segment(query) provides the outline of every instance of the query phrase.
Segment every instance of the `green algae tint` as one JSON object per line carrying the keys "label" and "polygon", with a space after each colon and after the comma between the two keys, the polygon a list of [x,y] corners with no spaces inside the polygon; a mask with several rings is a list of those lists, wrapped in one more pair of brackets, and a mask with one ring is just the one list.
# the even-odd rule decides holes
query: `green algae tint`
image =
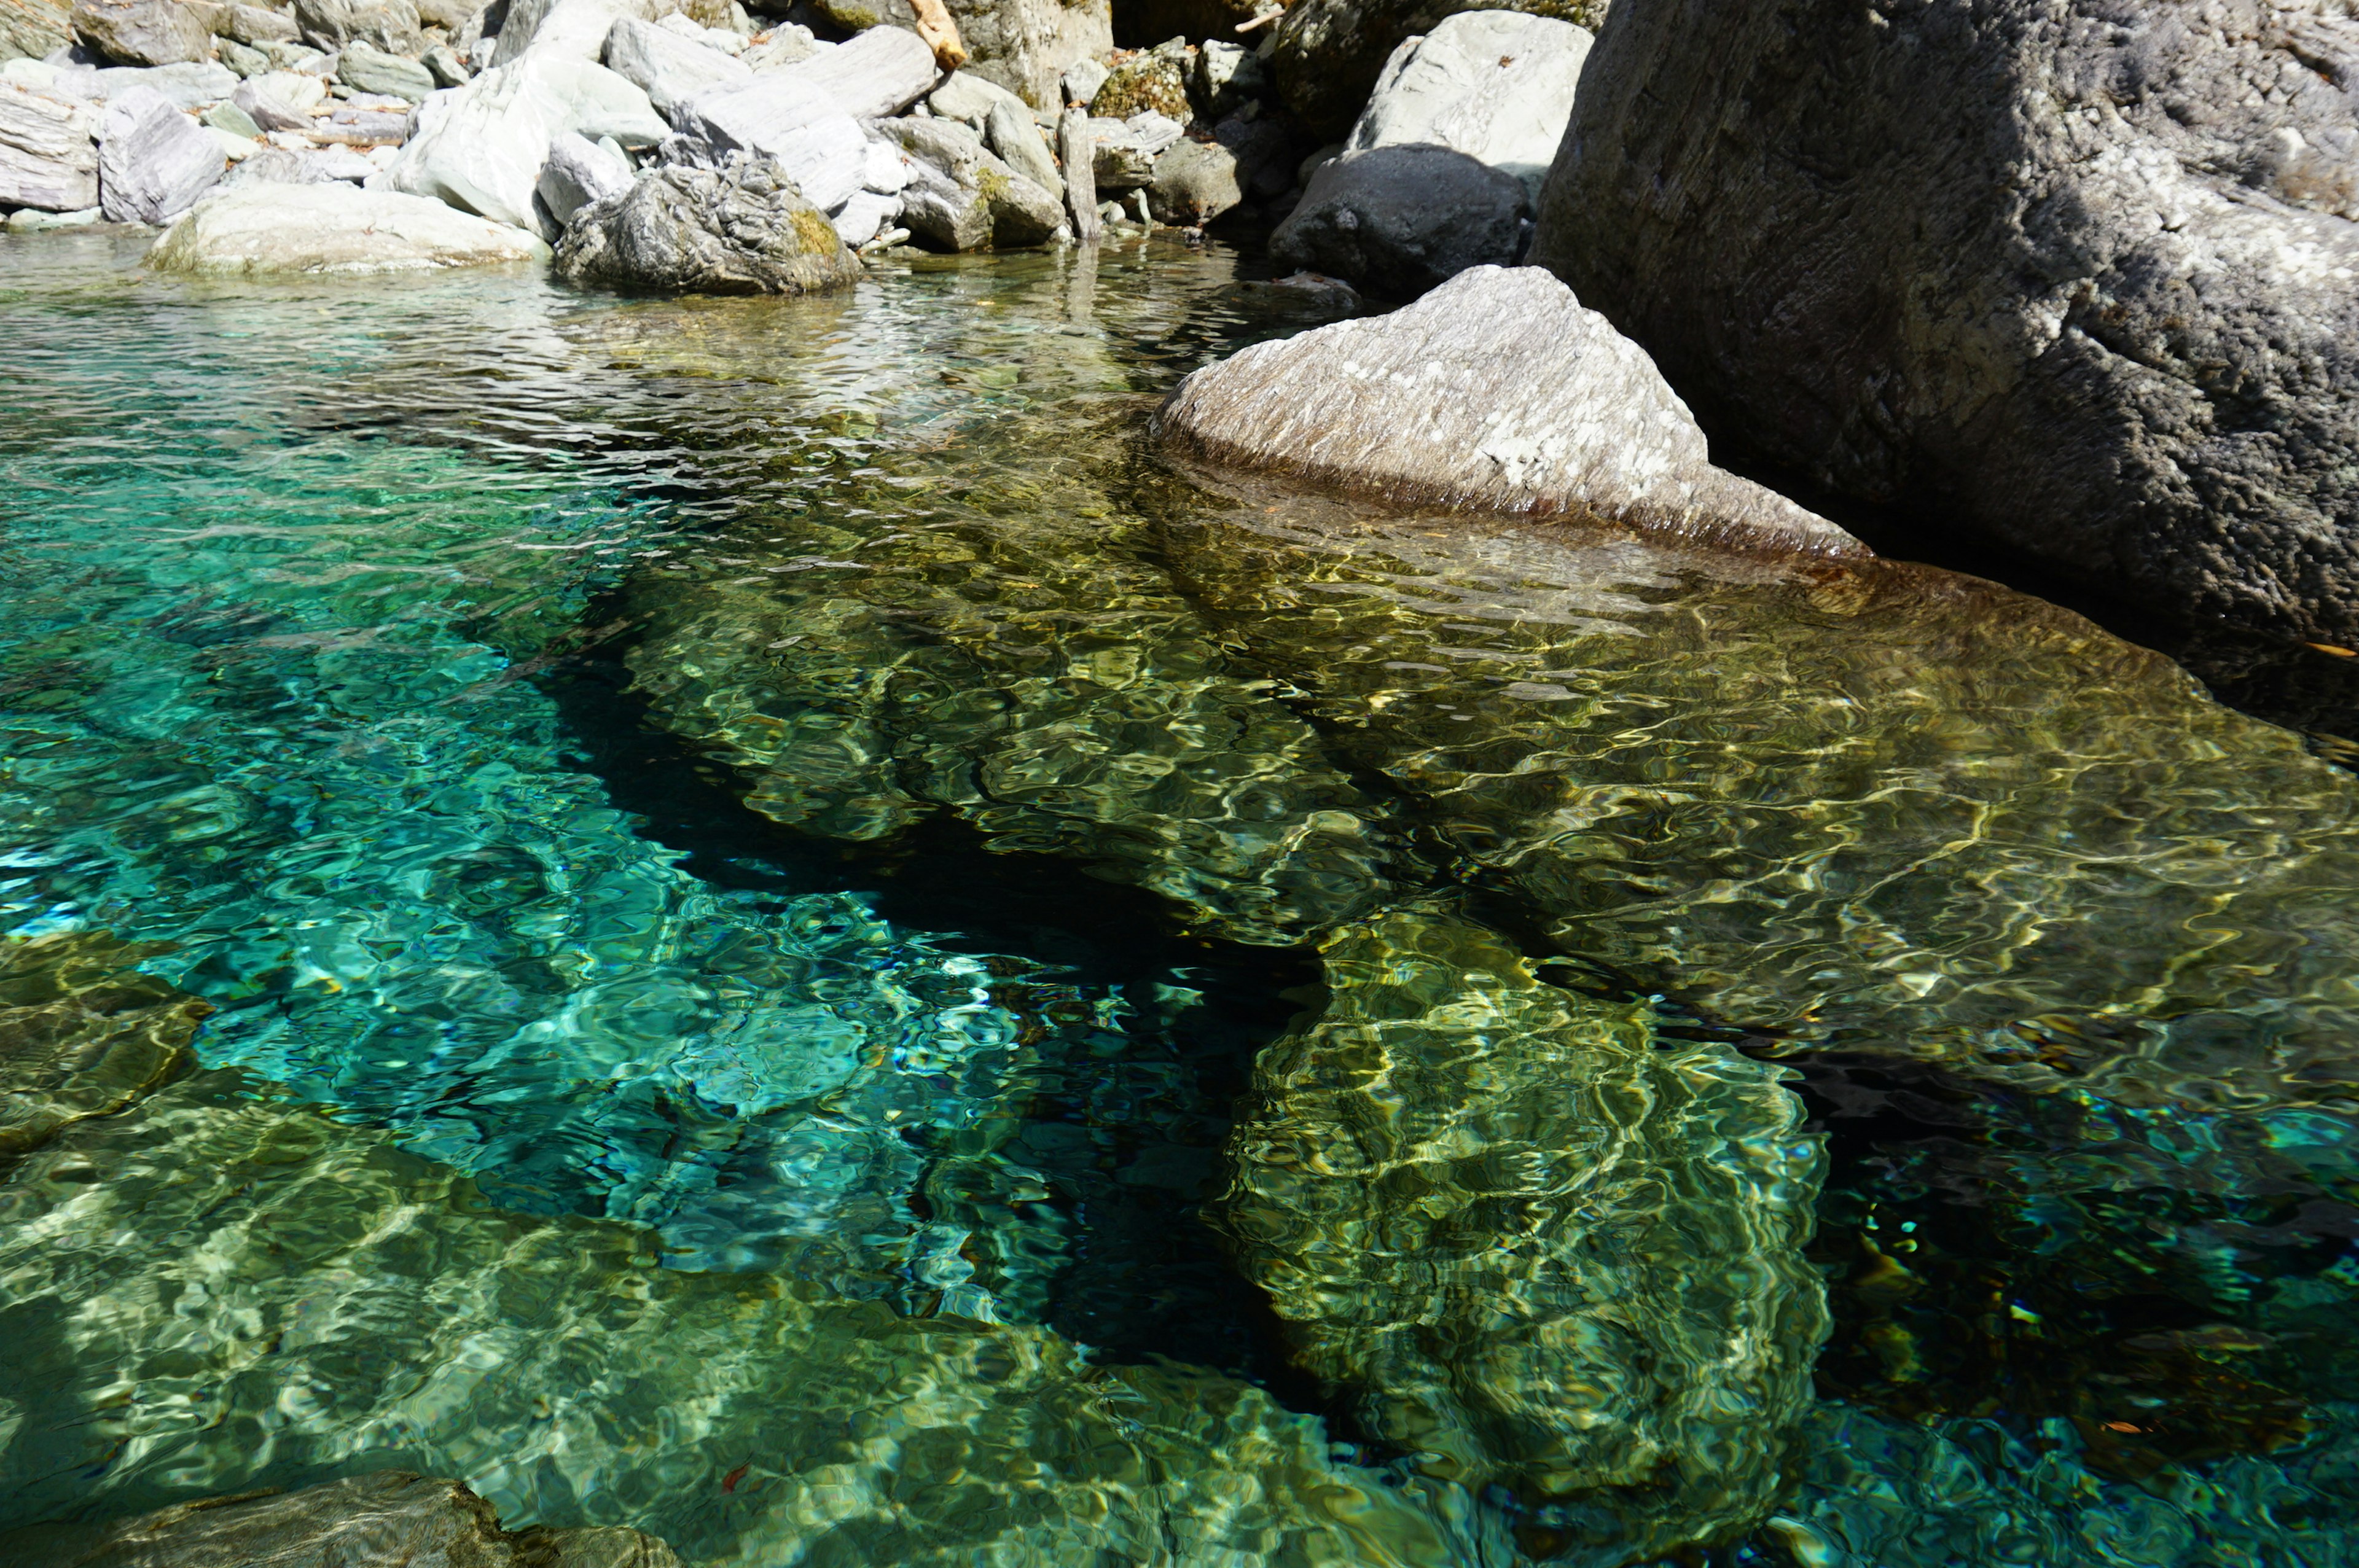
{"label": "green algae tint", "polygon": [[1321,319],[1179,245],[921,264],[831,300],[632,302],[559,292],[523,274],[336,286],[166,285],[102,234],[0,239],[0,1530],[397,1466],[462,1477],[519,1526],[631,1523],[699,1563],[1021,1564],[2332,1564],[2359,1561],[2354,787],[2288,734],[2216,706],[2170,665],[2034,600],[1919,568],[1810,569],[1667,549],[1615,530],[1381,513],[1168,468],[1139,443],[1153,401],[1195,363]]}

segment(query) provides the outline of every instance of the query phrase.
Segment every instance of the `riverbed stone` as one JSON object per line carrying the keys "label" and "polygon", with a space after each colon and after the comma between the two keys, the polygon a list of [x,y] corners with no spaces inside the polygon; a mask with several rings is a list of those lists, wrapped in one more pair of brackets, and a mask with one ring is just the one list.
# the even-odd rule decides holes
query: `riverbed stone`
{"label": "riverbed stone", "polygon": [[357,186],[336,178],[318,183],[258,182],[239,184],[202,201],[166,234],[150,254],[147,264],[161,270],[218,276],[407,272],[547,260],[549,249],[528,232],[455,210],[438,200]]}
{"label": "riverbed stone", "polygon": [[304,131],[312,126],[314,112],[327,100],[327,86],[320,78],[302,72],[276,71],[245,80],[234,91],[229,100],[264,131]]}
{"label": "riverbed stone", "polygon": [[159,224],[183,212],[222,178],[225,165],[221,148],[204,129],[155,90],[140,86],[110,100],[100,121],[100,204],[110,221]]}
{"label": "riverbed stone", "polygon": [[1158,222],[1183,226],[1198,226],[1237,206],[1243,199],[1235,154],[1218,143],[1181,139],[1157,159],[1148,190],[1150,211]]}
{"label": "riverbed stone", "polygon": [[348,147],[331,146],[304,151],[274,146],[266,146],[239,164],[222,181],[226,189],[257,183],[311,184],[342,181],[359,185],[379,171],[368,157]]}
{"label": "riverbed stone", "polygon": [[1513,11],[1465,11],[1444,19],[1428,36],[1405,41],[1390,59],[1344,145],[1346,153],[1400,144],[1447,146],[1520,179],[1535,201],[1562,139],[1593,35],[1572,23]]}
{"label": "riverbed stone", "polygon": [[126,66],[156,66],[211,59],[213,35],[200,13],[176,0],[78,0],[71,16],[75,39],[104,59]]}
{"label": "riverbed stone", "polygon": [[65,68],[55,78],[55,90],[95,103],[105,103],[134,88],[158,92],[179,109],[193,110],[231,96],[240,80],[233,70],[217,61],[209,59],[153,67]]}
{"label": "riverbed stone", "polygon": [[535,51],[511,64],[495,66],[462,87],[436,92],[416,114],[416,130],[384,176],[388,189],[433,197],[501,222],[553,235],[557,229],[535,210],[538,182],[552,141],[569,130],[594,139],[611,136],[626,148],[653,146],[669,129],[638,86],[591,60]]}
{"label": "riverbed stone", "polygon": [[1830,557],[1865,557],[1868,551],[1848,534],[1766,488],[1712,466],[1703,435],[1644,351],[1542,269],[1484,266],[1463,273],[1405,309],[1255,345],[1189,375],[1153,424],[1166,446],[1209,460],[1394,500],[1506,512],[1585,514],[1703,542]]}
{"label": "riverbed stone", "polygon": [[909,154],[911,178],[901,193],[900,222],[920,239],[949,252],[1042,244],[1062,228],[1064,205],[1056,193],[1038,185],[988,151],[980,137],[960,123],[932,119],[904,119],[884,122],[880,128]]}
{"label": "riverbed stone", "polygon": [[2007,0],[1984,9],[1855,7],[1834,0],[1696,7],[1664,0],[1615,0],[1549,189],[1533,252],[1652,351],[1711,430],[1934,536],[1963,529],[2166,617],[2343,646],[2359,642],[2359,196],[2349,173],[2359,106],[2317,63],[2359,59],[2359,18],[2271,6],[2155,7]]}
{"label": "riverbed stone", "polygon": [[1200,118],[1215,124],[1260,97],[1269,84],[1267,68],[1252,48],[1222,38],[1211,37],[1199,45],[1190,83],[1191,98]]}
{"label": "riverbed stone", "polygon": [[1002,103],[993,106],[983,130],[985,146],[1016,171],[1051,194],[1062,188],[1062,175],[1032,113],[1019,105]]}
{"label": "riverbed stone", "polygon": [[251,48],[270,40],[293,41],[300,38],[300,28],[293,17],[282,12],[256,5],[234,4],[223,6],[219,35]]}
{"label": "riverbed stone", "polygon": [[338,53],[337,75],[343,83],[359,91],[398,98],[412,103],[421,103],[439,86],[432,74],[422,63],[378,49],[364,40],[355,39]]}
{"label": "riverbed stone", "polygon": [[1412,145],[1383,146],[1340,156],[1317,168],[1300,201],[1270,236],[1270,254],[1283,265],[1343,276],[1372,296],[1398,300],[1414,298],[1472,266],[1510,266],[1523,254],[1528,232],[1528,199],[1524,185],[1513,176],[1446,146]]}
{"label": "riverbed stone", "polygon": [[1340,138],[1348,133],[1396,49],[1408,38],[1431,34],[1445,18],[1462,12],[1499,10],[1536,13],[1594,29],[1608,12],[1603,0],[1518,0],[1502,5],[1488,0],[1299,0],[1276,26],[1271,64],[1274,81],[1284,103],[1319,138]]}
{"label": "riverbed stone", "polygon": [[424,47],[421,23],[413,0],[293,0],[293,14],[305,39],[321,49],[332,52],[357,39],[390,53],[414,58]]}
{"label": "riverbed stone", "polygon": [[1136,190],[1153,182],[1156,161],[1181,139],[1185,128],[1180,121],[1148,109],[1122,121],[1090,116],[1094,188],[1104,194]]}
{"label": "riverbed stone", "polygon": [[1194,63],[1194,53],[1182,39],[1174,39],[1148,50],[1139,51],[1114,65],[1090,102],[1093,117],[1123,120],[1150,110],[1184,125],[1194,115],[1187,87]]}
{"label": "riverbed stone", "polygon": [[1684,1547],[1741,1536],[1776,1505],[1792,1431],[1812,1402],[1811,1368],[1828,1328],[1823,1285],[1805,1253],[1823,1157],[1780,1067],[1751,1062],[1726,1046],[1662,1039],[1648,1004],[1599,1001],[1539,981],[1521,956],[1491,931],[1440,912],[1405,909],[1334,932],[1322,945],[1325,1004],[1318,1016],[1263,1050],[1230,1143],[1234,1182],[1215,1210],[1243,1264],[1289,1328],[1299,1363],[1417,1466],[1479,1492],[1503,1487],[1548,1520],[1561,1552],[1589,1563],[1654,1563]]}
{"label": "riverbed stone", "polygon": [[859,121],[895,114],[931,91],[939,77],[931,50],[914,33],[892,27],[875,27],[846,43],[794,65],[756,72],[750,81],[710,89],[674,107],[673,121],[683,134],[699,139],[717,159],[732,151],[771,157],[785,137],[820,120],[845,116]]}
{"label": "riverbed stone", "polygon": [[722,294],[802,294],[848,287],[860,276],[860,265],[819,208],[802,197],[781,168],[766,160],[745,159],[720,171],[673,166],[641,171],[630,189],[580,211],[568,228],[557,255],[557,271],[569,281],[636,291]]}
{"label": "riverbed stone", "polygon": [[631,186],[636,173],[625,156],[611,143],[597,143],[571,131],[554,139],[538,183],[538,192],[551,216],[560,224],[567,223],[581,209],[606,197],[619,195]]}
{"label": "riverbed stone", "polygon": [[0,942],[0,1159],[17,1156],[48,1141],[62,1129],[89,1118],[115,1114],[190,1065],[190,1044],[212,1006],[138,971],[137,963],[161,949],[120,942],[104,933],[79,932],[34,939]]}
{"label": "riverbed stone", "polygon": [[[1114,48],[1111,0],[949,0],[946,9],[968,57],[955,69],[991,81],[1035,109],[1058,106],[1060,76],[1077,62],[1095,59]],[[817,7],[838,27],[856,31],[884,26],[918,31],[918,16],[910,0],[821,0]]]}
{"label": "riverbed stone", "polygon": [[354,1564],[430,1563],[442,1568],[679,1568],[679,1560],[663,1541],[627,1529],[503,1530],[494,1508],[459,1481],[427,1477],[396,1469],[379,1470],[287,1493],[247,1494],[182,1503],[114,1524],[39,1526],[0,1535],[0,1553],[16,1561],[37,1552],[58,1568],[348,1568]]}
{"label": "riverbed stone", "polygon": [[71,42],[71,7],[66,0],[0,0],[0,61],[15,59],[40,59]]}
{"label": "riverbed stone", "polygon": [[753,69],[735,57],[701,43],[690,41],[660,26],[631,16],[615,20],[606,40],[603,58],[605,64],[645,91],[658,113],[669,116],[676,106],[707,89],[745,82],[754,75]]}
{"label": "riverbed stone", "polygon": [[13,82],[0,81],[0,204],[54,211],[79,211],[99,204],[98,114],[87,105],[30,91]]}

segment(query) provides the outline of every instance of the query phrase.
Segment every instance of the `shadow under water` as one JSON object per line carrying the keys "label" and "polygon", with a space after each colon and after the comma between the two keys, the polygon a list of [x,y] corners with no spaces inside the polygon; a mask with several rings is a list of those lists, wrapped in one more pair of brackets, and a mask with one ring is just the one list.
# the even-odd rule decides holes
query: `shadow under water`
{"label": "shadow under water", "polygon": [[2038,600],[1927,568],[1788,566],[1669,548],[1620,530],[1375,511],[1168,467],[1138,444],[1153,399],[1202,360],[1321,318],[1179,244],[910,264],[829,301],[613,301],[500,275],[372,287],[163,283],[91,236],[0,241],[0,323],[25,350],[0,396],[0,929],[11,945],[0,1005],[2,1527],[401,1465],[463,1476],[512,1524],[632,1523],[712,1563],[1594,1564],[2341,1563],[2359,1555],[2354,1294],[2353,783],[2285,732],[2218,706],[2177,667]]}

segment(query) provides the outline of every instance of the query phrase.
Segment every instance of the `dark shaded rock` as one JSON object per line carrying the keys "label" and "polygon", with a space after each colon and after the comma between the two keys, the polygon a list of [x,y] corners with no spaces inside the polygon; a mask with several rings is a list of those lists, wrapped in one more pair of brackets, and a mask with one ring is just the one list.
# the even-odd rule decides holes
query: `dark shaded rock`
{"label": "dark shaded rock", "polygon": [[1267,67],[1250,48],[1223,38],[1206,38],[1198,49],[1190,86],[1199,116],[1207,121],[1220,121],[1260,96],[1270,84]]}
{"label": "dark shaded rock", "polygon": [[1270,64],[1280,98],[1317,135],[1343,137],[1368,99],[1392,52],[1405,38],[1431,32],[1444,18],[1465,11],[1496,9],[1527,12],[1595,27],[1606,12],[1605,0],[1530,0],[1506,5],[1471,4],[1464,0],[1299,0],[1277,27],[1277,40]]}
{"label": "dark shaded rock", "polygon": [[1300,1362],[1426,1472],[1481,1490],[1501,1485],[1534,1505],[1584,1564],[1653,1563],[1682,1546],[1734,1537],[1760,1521],[1777,1498],[1790,1431],[1811,1403],[1810,1367],[1828,1329],[1823,1284],[1805,1255],[1822,1159],[1779,1067],[1748,1061],[1726,1046],[1661,1038],[1647,1003],[1603,1002],[1538,981],[1519,954],[1487,930],[1441,914],[1410,909],[1342,928],[1323,943],[1327,1001],[1320,1015],[1264,1050],[1230,1146],[1235,1178],[1219,1210],[1244,1267],[1292,1329]]}
{"label": "dark shaded rock", "polygon": [[1460,152],[1433,145],[1386,146],[1336,157],[1317,169],[1300,203],[1270,237],[1270,254],[1286,265],[1347,277],[1371,295],[1395,299],[1413,298],[1473,265],[1512,265],[1525,245],[1527,194],[1520,180]]}
{"label": "dark shaded rock", "polygon": [[1237,157],[1227,146],[1183,138],[1156,160],[1148,192],[1149,211],[1158,222],[1196,227],[1238,205],[1243,199]]}
{"label": "dark shaded rock", "polygon": [[127,66],[156,66],[210,59],[212,51],[212,31],[199,12],[174,0],[80,0],[73,9],[71,24],[76,41],[107,59]]}
{"label": "dark shaded rock", "polygon": [[1615,0],[1542,204],[1535,254],[1651,351],[1710,429],[1841,491],[1945,528],[1963,525],[2166,614],[2348,645],[2359,632],[2359,230],[2352,152],[2359,143],[2359,20],[2239,0],[2201,6],[2049,0],[1899,7],[1810,0]]}
{"label": "dark shaded rock", "polygon": [[1391,500],[1508,512],[1586,514],[1706,542],[1822,556],[1868,556],[1851,535],[1763,487],[1712,467],[1703,436],[1645,354],[1541,269],[1483,267],[1462,275],[1405,309],[1256,345],[1190,374],[1156,417],[1153,428],[1164,444],[1216,462],[1267,470]]}
{"label": "dark shaded rock", "polygon": [[1234,39],[1235,25],[1251,19],[1264,0],[1124,0],[1114,17],[1114,44],[1125,49],[1147,49],[1177,37],[1198,42],[1210,38]]}
{"label": "dark shaded rock", "polygon": [[923,240],[949,251],[971,251],[988,245],[1006,249],[1048,242],[1063,225],[1063,202],[984,149],[982,139],[958,122],[906,119],[885,122],[881,127],[911,158],[911,178],[901,192],[900,222]]}
{"label": "dark shaded rock", "polygon": [[390,1470],[334,1481],[288,1494],[248,1494],[181,1504],[109,1526],[37,1527],[0,1538],[0,1556],[16,1562],[38,1558],[52,1568],[349,1568],[357,1564],[435,1564],[439,1568],[680,1568],[678,1558],[661,1540],[625,1529],[501,1530],[494,1508],[460,1482]]}
{"label": "dark shaded rock", "polygon": [[414,58],[425,48],[420,20],[413,0],[294,0],[294,16],[305,38],[318,48],[332,51],[355,39],[370,43],[389,53]]}
{"label": "dark shaded rock", "polygon": [[673,167],[643,171],[629,189],[583,208],[569,225],[557,252],[557,270],[569,281],[633,290],[726,294],[800,294],[850,286],[861,269],[821,210],[811,206],[773,163],[750,159],[721,171]]}

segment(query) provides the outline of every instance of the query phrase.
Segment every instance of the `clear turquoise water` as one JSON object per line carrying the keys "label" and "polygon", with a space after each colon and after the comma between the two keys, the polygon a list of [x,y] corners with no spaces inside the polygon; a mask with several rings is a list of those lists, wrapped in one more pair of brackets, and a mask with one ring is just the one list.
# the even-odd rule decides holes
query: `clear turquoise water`
{"label": "clear turquoise water", "polygon": [[[103,235],[0,239],[0,927],[16,943],[145,943],[140,969],[209,1005],[188,1076],[46,1139],[0,1175],[0,1525],[117,1515],[178,1498],[403,1464],[468,1478],[514,1523],[634,1522],[711,1563],[2337,1563],[2359,1560],[2353,1081],[2354,792],[2291,737],[2215,707],[2163,663],[2014,595],[1925,575],[1832,582],[1665,554],[1626,538],[1371,516],[1165,472],[1136,442],[1151,400],[1195,362],[1318,319],[1236,282],[1233,258],[1166,247],[925,266],[832,301],[623,303],[504,274],[359,286],[164,284]],[[1290,1190],[1246,1113],[1322,1149],[1375,1148],[1440,1114],[1424,1175],[1364,1179],[1281,1237],[1244,1195]],[[1350,1078],[1353,967],[1391,975],[1367,1016],[1402,1061],[1453,1064],[1394,1104]],[[1467,1023],[1489,965],[1532,976],[1531,1008]],[[1649,1066],[1740,1098],[1676,1120]],[[1532,1166],[1620,1184],[1560,1206]],[[1640,1435],[1601,1458],[1562,1436],[1615,1422]],[[1519,957],[1437,960],[1468,929]],[[1767,1280],[1756,1316],[1704,1284]],[[1667,1432],[1671,1470],[1615,1466]]]}

